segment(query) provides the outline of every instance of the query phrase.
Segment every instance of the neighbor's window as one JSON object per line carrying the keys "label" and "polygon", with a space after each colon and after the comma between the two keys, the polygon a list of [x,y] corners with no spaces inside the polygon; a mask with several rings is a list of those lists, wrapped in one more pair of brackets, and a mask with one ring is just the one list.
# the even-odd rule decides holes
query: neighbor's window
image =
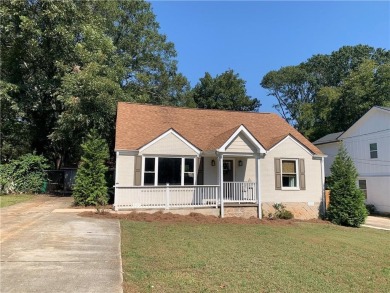
{"label": "neighbor's window", "polygon": [[366,180],[360,180],[358,182],[359,184],[359,188],[364,192],[366,200],[367,198],[367,187]]}
{"label": "neighbor's window", "polygon": [[282,187],[297,187],[297,161],[295,160],[282,160]]}
{"label": "neighbor's window", "polygon": [[154,185],[155,181],[155,158],[145,158],[144,178],[144,185]]}
{"label": "neighbor's window", "polygon": [[184,185],[194,185],[194,159],[190,159],[186,158],[184,160]]}
{"label": "neighbor's window", "polygon": [[370,146],[370,158],[378,158],[378,156],[377,143],[371,143]]}
{"label": "neighbor's window", "polygon": [[158,185],[165,185],[168,183],[172,185],[180,185],[181,183],[181,158],[158,158]]}

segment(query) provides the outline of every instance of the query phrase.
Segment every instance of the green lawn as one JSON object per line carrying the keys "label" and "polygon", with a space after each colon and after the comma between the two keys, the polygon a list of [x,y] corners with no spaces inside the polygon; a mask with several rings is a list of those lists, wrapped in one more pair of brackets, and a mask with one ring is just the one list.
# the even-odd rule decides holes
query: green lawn
{"label": "green lawn", "polygon": [[303,223],[296,223],[288,225],[211,224],[142,222],[122,221],[122,252],[124,276],[124,292],[390,292],[390,232],[365,228],[348,228],[325,224]]}
{"label": "green lawn", "polygon": [[1,195],[0,198],[0,208],[16,204],[22,202],[27,201],[33,198],[34,196],[35,195],[23,194],[19,194],[17,195]]}

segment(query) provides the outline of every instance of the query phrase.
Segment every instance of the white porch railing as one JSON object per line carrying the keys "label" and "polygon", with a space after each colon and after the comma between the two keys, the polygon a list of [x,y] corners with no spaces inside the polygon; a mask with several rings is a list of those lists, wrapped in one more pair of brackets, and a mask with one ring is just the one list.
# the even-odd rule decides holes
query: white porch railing
{"label": "white porch railing", "polygon": [[253,203],[257,201],[256,194],[256,183],[254,182],[224,182],[223,190],[224,198],[225,203],[226,202],[245,203]]}
{"label": "white porch railing", "polygon": [[115,210],[142,208],[161,208],[165,209],[191,207],[218,207],[218,202],[219,186],[211,185],[181,186],[168,185],[166,186],[147,186],[125,187],[115,187]]}

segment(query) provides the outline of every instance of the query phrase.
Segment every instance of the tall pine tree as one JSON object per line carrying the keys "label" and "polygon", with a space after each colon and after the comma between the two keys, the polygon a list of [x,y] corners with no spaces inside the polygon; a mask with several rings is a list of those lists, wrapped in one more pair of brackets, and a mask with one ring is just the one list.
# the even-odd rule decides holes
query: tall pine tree
{"label": "tall pine tree", "polygon": [[94,129],[87,137],[86,141],[81,145],[83,153],[81,159],[81,163],[77,172],[75,184],[73,192],[74,201],[75,205],[95,205],[99,211],[101,206],[106,205],[108,200],[107,191],[107,185],[105,175],[108,169],[105,163],[109,156],[107,144],[105,140],[100,138]]}
{"label": "tall pine tree", "polygon": [[330,186],[330,204],[328,210],[328,219],[332,222],[339,225],[357,227],[364,223],[368,214],[365,205],[365,200],[364,193],[358,188],[356,183],[358,175],[352,160],[349,156],[346,149],[343,144],[342,144],[336,157],[331,167]]}

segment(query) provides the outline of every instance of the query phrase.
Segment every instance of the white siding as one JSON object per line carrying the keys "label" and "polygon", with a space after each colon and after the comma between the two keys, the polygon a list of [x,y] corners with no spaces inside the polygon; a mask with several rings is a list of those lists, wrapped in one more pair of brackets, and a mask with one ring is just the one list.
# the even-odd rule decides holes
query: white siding
{"label": "white siding", "polygon": [[192,149],[185,143],[172,133],[170,133],[159,140],[141,152],[140,155],[158,155],[191,156],[195,156],[196,152]]}
{"label": "white siding", "polygon": [[331,143],[330,143],[318,145],[317,146],[323,153],[327,155],[327,156],[324,161],[325,175],[326,177],[330,176],[331,172],[330,173],[330,168],[338,152],[340,143],[338,142],[333,142]]}
{"label": "white siding", "polygon": [[116,159],[116,184],[120,186],[133,186],[134,182],[134,156],[130,155],[123,154],[119,154]]}
{"label": "white siding", "polygon": [[390,213],[390,177],[359,177],[359,179],[366,180],[366,184],[368,196],[367,199],[367,203],[374,204],[377,210],[381,212],[385,212]]}
{"label": "white siding", "polygon": [[[205,157],[204,160],[204,185],[219,185],[218,178],[218,158],[214,157]],[[215,162],[215,166],[213,166],[212,167],[211,162],[213,159]]]}
{"label": "white siding", "polygon": [[[304,202],[317,203],[321,202],[322,198],[321,162],[321,160],[314,160],[310,154],[291,138],[287,138],[266,154],[265,158],[260,160],[261,176],[261,184],[262,202]],[[287,158],[296,159],[303,158],[305,161],[305,168],[306,190],[275,190],[275,180],[274,159],[276,158]]]}
{"label": "white siding", "polygon": [[[359,175],[359,179],[363,179],[367,180],[367,202],[375,205],[378,210],[384,212],[390,212],[390,112],[373,108],[341,136],[348,152],[354,163]],[[370,143],[377,143],[377,148],[378,158],[370,158]]]}
{"label": "white siding", "polygon": [[248,153],[252,153],[256,151],[256,149],[248,139],[241,133],[227,146],[226,151],[229,152],[233,152]]}

